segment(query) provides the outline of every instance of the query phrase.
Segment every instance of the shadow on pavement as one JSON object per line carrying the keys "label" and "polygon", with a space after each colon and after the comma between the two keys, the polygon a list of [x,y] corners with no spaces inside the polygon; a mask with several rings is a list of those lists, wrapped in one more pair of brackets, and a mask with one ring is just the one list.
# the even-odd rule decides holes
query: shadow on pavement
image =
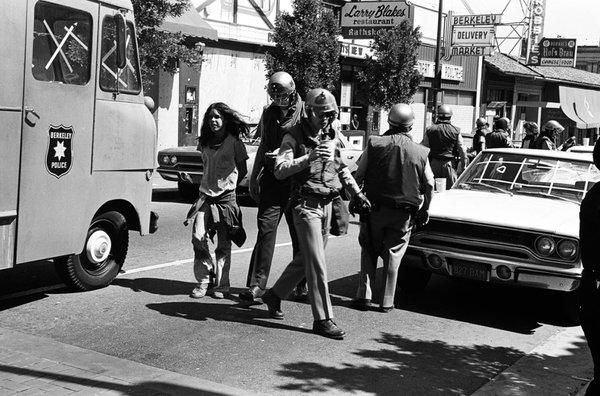
{"label": "shadow on pavement", "polygon": [[[523,334],[531,334],[543,323],[562,326],[576,325],[566,319],[560,305],[564,303],[562,295],[541,290],[509,287],[465,281],[455,280],[440,276],[433,276],[428,286],[422,293],[407,294],[397,290],[395,307],[399,309],[491,327]],[[329,283],[330,293],[351,299],[355,297],[357,282],[357,275],[352,275],[334,280]],[[377,273],[377,282],[381,279],[382,272],[381,267]],[[376,294],[372,302],[377,303]]]}
{"label": "shadow on pavement", "polygon": [[[280,386],[281,391],[293,392],[314,393],[334,392],[345,393],[365,392],[372,394],[471,394],[523,356],[523,352],[510,348],[481,345],[464,346],[458,345],[451,345],[441,341],[431,341],[411,340],[396,334],[382,333],[376,341],[382,348],[358,350],[352,353],[364,359],[362,364],[331,367],[312,362],[301,362],[284,364],[277,375],[290,378],[291,382]],[[564,367],[570,364],[569,356],[575,361],[578,350],[585,346],[585,339],[573,345],[565,355],[558,357],[542,355],[534,355],[536,366],[547,368],[563,375],[566,382],[577,381],[572,372],[565,372]],[[539,389],[540,383],[539,373],[529,372],[522,372],[514,380],[533,394],[547,394],[548,389]],[[553,394],[568,394],[555,388]]]}
{"label": "shadow on pavement", "polygon": [[[146,395],[150,394],[183,395],[225,395],[226,393],[215,392],[205,389],[192,388],[187,386],[176,385],[172,383],[156,381],[148,381],[130,385],[102,380],[80,377],[73,375],[57,373],[52,373],[41,370],[37,370],[29,368],[16,367],[0,364],[0,372],[8,373],[35,378],[42,378],[53,381],[58,381],[63,384],[68,388],[69,384],[75,384],[84,386],[88,388],[96,388],[101,392],[110,390],[120,392],[125,395]],[[68,389],[65,389],[65,394],[67,394]],[[90,392],[87,389],[82,392]]]}
{"label": "shadow on pavement", "polygon": [[136,278],[134,279],[118,278],[112,281],[112,285],[128,288],[135,292],[145,292],[153,294],[169,296],[178,295],[189,295],[196,285],[196,283],[160,278]]}
{"label": "shadow on pavement", "polygon": [[299,327],[290,326],[269,317],[266,307],[259,309],[253,308],[252,304],[239,303],[235,305],[227,305],[216,303],[211,303],[203,301],[187,302],[175,302],[146,304],[148,308],[156,311],[164,315],[198,321],[205,321],[209,319],[216,321],[234,322],[258,326],[267,328],[287,330],[296,332],[307,333],[312,333],[311,329],[306,329]]}

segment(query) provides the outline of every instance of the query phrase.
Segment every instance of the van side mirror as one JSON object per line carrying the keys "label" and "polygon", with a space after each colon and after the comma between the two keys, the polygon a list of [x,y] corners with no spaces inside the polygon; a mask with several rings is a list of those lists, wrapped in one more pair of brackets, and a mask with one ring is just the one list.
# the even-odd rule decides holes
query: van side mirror
{"label": "van side mirror", "polygon": [[127,31],[125,19],[122,13],[116,13],[115,16],[116,33],[117,49],[117,67],[120,69],[125,68],[127,59],[126,55],[127,47],[126,43],[127,37]]}

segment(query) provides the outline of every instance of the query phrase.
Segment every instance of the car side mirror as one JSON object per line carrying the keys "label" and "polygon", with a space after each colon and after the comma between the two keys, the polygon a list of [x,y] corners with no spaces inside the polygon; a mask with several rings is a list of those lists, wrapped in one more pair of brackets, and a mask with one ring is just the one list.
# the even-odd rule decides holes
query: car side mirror
{"label": "car side mirror", "polygon": [[127,31],[125,19],[122,13],[117,13],[115,16],[116,33],[117,49],[117,66],[120,70],[126,66],[127,59],[126,55],[127,47],[126,43],[127,37]]}

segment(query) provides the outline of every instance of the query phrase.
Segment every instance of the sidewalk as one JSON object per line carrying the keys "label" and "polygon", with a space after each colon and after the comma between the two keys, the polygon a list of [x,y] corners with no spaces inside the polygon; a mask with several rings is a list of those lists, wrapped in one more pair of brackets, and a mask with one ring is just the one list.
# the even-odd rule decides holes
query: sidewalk
{"label": "sidewalk", "polygon": [[0,395],[29,395],[179,395],[242,395],[253,394],[246,390],[230,387],[198,378],[180,374],[65,344],[46,338],[29,335],[16,331],[0,328]]}
{"label": "sidewalk", "polygon": [[[240,395],[253,394],[248,391],[114,357],[89,350],[65,344],[46,338],[34,336],[0,327],[0,395],[206,395]],[[591,357],[585,344],[580,326],[563,331],[550,338],[474,393],[479,396],[486,395],[582,395],[592,375]]]}
{"label": "sidewalk", "polygon": [[593,376],[593,366],[590,353],[581,327],[577,326],[563,331],[550,338],[526,355],[473,394],[478,396],[497,395],[583,395],[586,387]]}

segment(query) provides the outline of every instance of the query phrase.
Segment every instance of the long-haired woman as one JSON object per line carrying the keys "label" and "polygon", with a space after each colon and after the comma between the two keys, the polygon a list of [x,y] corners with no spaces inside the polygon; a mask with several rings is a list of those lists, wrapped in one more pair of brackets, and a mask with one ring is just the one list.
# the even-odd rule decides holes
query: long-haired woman
{"label": "long-haired woman", "polygon": [[[201,298],[208,294],[215,298],[224,298],[229,292],[229,273],[231,261],[231,241],[240,246],[245,240],[246,236],[242,225],[241,212],[237,204],[235,191],[237,186],[247,173],[246,161],[248,157],[246,149],[240,138],[247,135],[249,128],[238,113],[224,103],[218,102],[210,105],[204,115],[197,149],[201,152],[203,165],[203,174],[199,190],[199,197],[188,214],[188,221],[193,219],[193,230],[192,241],[194,252],[194,273],[198,283],[189,296],[193,298]],[[216,235],[215,261],[211,258],[208,240],[213,240]]]}

